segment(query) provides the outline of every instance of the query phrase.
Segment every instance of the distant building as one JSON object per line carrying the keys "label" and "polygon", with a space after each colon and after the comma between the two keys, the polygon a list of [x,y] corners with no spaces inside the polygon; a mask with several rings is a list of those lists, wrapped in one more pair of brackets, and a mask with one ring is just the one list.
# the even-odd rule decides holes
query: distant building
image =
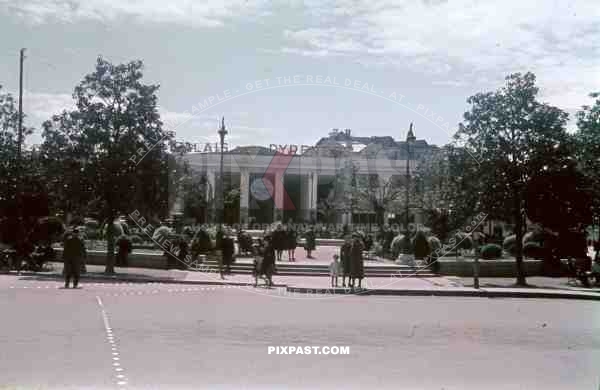
{"label": "distant building", "polygon": [[[364,222],[372,218],[372,212],[360,213],[355,210],[352,214],[339,198],[346,190],[340,186],[354,166],[356,182],[363,183],[374,176],[386,180],[405,179],[408,150],[406,141],[397,141],[389,136],[367,137],[354,136],[349,129],[342,131],[335,129],[327,137],[323,137],[314,146],[298,147],[295,154],[278,153],[275,147],[253,146],[240,146],[224,153],[224,171],[226,186],[240,188],[239,219],[232,222],[245,224],[251,222],[266,223],[278,220],[301,222],[316,222],[323,219],[319,209],[324,199],[333,200],[335,219],[337,223]],[[215,183],[219,176],[220,152],[196,153],[191,152],[183,157],[198,174],[207,176],[208,184],[207,198],[214,199]],[[410,148],[409,172],[413,172],[417,164],[430,153],[439,150],[437,146],[428,144],[425,140],[416,140]],[[183,207],[179,201],[178,210]]]}

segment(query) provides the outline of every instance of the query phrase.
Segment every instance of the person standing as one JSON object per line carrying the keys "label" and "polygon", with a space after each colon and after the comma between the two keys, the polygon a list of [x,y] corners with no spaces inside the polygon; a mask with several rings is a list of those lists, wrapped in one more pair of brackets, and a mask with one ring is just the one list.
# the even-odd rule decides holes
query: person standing
{"label": "person standing", "polygon": [[297,245],[297,235],[295,227],[290,223],[287,230],[288,236],[288,258],[291,262],[295,261],[295,252]]}
{"label": "person standing", "polygon": [[306,241],[305,245],[305,249],[307,253],[307,257],[308,259],[312,259],[312,251],[316,249],[316,238],[315,233],[312,227],[309,227],[308,231],[305,234],[305,239]]}
{"label": "person standing", "polygon": [[342,275],[342,287],[346,287],[346,276],[348,279],[348,286],[350,286],[351,278],[350,274],[351,270],[351,254],[352,242],[349,236],[347,236],[341,248],[341,253]]}
{"label": "person standing", "polygon": [[340,274],[341,268],[341,264],[339,261],[339,255],[334,253],[332,262],[330,264],[329,268],[331,280],[331,287],[338,287],[338,275]]}
{"label": "person standing", "polygon": [[176,259],[178,260],[177,267],[177,268],[182,269],[186,269],[188,264],[186,263],[186,259],[188,255],[189,251],[189,246],[185,236],[183,235],[178,238],[178,247],[179,251],[178,252],[178,256]]}
{"label": "person standing", "polygon": [[350,287],[354,288],[355,284],[355,280],[358,279],[358,288],[362,288],[361,287],[362,280],[364,276],[364,267],[362,253],[364,249],[360,236],[355,234],[352,241],[351,254],[351,281]]}
{"label": "person standing", "polygon": [[255,278],[255,283],[254,285],[256,288],[257,284],[258,278],[264,275],[266,282],[267,286],[272,286],[272,274],[274,273],[275,263],[275,251],[273,245],[273,236],[269,234],[264,237],[264,246],[262,250],[262,258],[255,262],[255,270],[254,274]]}
{"label": "person standing", "polygon": [[234,241],[228,231],[224,235],[222,242],[222,250],[223,262],[225,269],[225,274],[231,274],[231,266],[233,262],[233,258],[235,250],[235,245]]}
{"label": "person standing", "polygon": [[272,236],[272,242],[274,249],[276,253],[276,257],[277,261],[282,261],[282,255],[283,251],[286,246],[286,232],[281,224],[277,224],[277,226]]}
{"label": "person standing", "polygon": [[78,230],[75,229],[71,232],[67,233],[63,246],[64,273],[65,277],[65,288],[69,288],[71,280],[73,278],[73,287],[77,289],[81,270],[82,259],[85,254],[85,247],[78,235]]}

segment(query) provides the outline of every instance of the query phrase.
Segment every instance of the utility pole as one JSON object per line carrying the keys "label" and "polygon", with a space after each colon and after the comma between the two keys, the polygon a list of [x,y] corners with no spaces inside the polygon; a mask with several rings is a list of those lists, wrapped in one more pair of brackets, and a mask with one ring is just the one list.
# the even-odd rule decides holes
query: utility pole
{"label": "utility pole", "polygon": [[409,235],[410,231],[409,226],[410,222],[409,215],[410,187],[410,156],[411,152],[410,147],[415,142],[416,138],[413,131],[413,123],[410,123],[409,131],[407,135],[406,142],[407,149],[406,162],[406,182],[405,203],[405,232],[406,236],[405,239],[408,240]]}
{"label": "utility pole", "polygon": [[219,257],[219,271],[221,279],[224,279],[223,270],[223,242],[225,238],[225,233],[223,230],[223,226],[225,218],[224,197],[224,139],[228,132],[225,127],[224,116],[222,119],[221,126],[218,132],[220,139],[220,146],[221,150],[220,155],[220,172],[218,196],[219,196],[218,205],[218,221],[219,225],[217,234],[220,235],[220,243],[216,244],[220,246],[221,254]]}
{"label": "utility pole", "polygon": [[16,250],[17,272],[20,274],[22,258],[20,257],[21,253],[22,244],[25,240],[25,236],[23,216],[23,206],[21,201],[22,185],[22,168],[22,152],[23,132],[22,128],[23,112],[22,106],[23,96],[23,66],[25,49],[23,47],[20,51],[19,91],[18,122],[18,129],[16,170],[15,169],[17,184],[16,188],[17,190],[16,197],[17,213],[17,246]]}
{"label": "utility pole", "polygon": [[24,56],[25,48],[20,49],[20,62],[19,85],[19,103],[18,134],[17,156],[19,171],[20,173],[21,159],[21,147],[23,134],[22,129],[23,109],[22,111],[23,91],[23,70]]}

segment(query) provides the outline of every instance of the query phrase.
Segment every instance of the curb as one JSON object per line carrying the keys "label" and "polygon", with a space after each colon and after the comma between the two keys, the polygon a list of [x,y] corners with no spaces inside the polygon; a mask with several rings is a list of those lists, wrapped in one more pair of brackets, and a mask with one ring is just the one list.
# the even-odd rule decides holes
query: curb
{"label": "curb", "polygon": [[[300,294],[349,295],[380,296],[425,296],[458,297],[503,298],[563,299],[577,300],[600,301],[600,293],[558,290],[554,292],[544,291],[530,291],[490,290],[483,289],[477,290],[407,289],[400,290],[384,289],[359,289],[352,290],[348,288],[312,288],[275,284],[274,287],[286,288],[286,292]],[[122,277],[118,274],[113,276],[105,275],[82,275],[81,280],[129,283],[157,283],[191,285],[224,285],[253,287],[253,283],[221,281],[209,281],[179,280],[175,279],[144,277],[137,278]],[[63,280],[62,275],[52,274],[42,274],[30,272],[22,272],[21,276]]]}
{"label": "curb", "polygon": [[364,289],[357,291],[353,291],[346,289],[308,288],[299,287],[287,287],[287,292],[302,294],[328,294],[357,295],[394,296],[430,296],[453,297],[469,297],[492,298],[523,298],[546,299],[570,299],[583,300],[600,301],[600,294],[571,292],[569,293],[562,291],[554,293],[552,292],[520,291],[476,290],[471,291],[467,290],[426,290],[408,289],[402,290],[380,289]]}

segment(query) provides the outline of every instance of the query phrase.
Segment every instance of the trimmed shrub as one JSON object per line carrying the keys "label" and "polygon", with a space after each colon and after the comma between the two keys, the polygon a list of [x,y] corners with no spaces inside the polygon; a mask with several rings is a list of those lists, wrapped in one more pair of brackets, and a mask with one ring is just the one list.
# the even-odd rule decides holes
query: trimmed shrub
{"label": "trimmed shrub", "polygon": [[375,255],[379,257],[383,257],[385,254],[383,246],[380,242],[376,242],[374,245],[374,247]]}
{"label": "trimmed shrub", "polygon": [[405,237],[401,242],[402,253],[407,254],[413,254],[414,252],[414,247],[413,242],[414,244],[414,238],[412,239],[408,237]]}
{"label": "trimmed shrub", "polygon": [[525,257],[537,259],[542,259],[545,257],[543,247],[537,242],[529,241],[531,242],[526,242],[523,247],[523,254]]}
{"label": "trimmed shrub", "polygon": [[469,250],[473,248],[473,242],[471,237],[465,233],[460,232],[455,235],[456,244],[456,248],[460,250]]}
{"label": "trimmed shrub", "polygon": [[441,249],[442,247],[441,241],[436,237],[435,236],[431,236],[427,238],[431,252],[432,257],[437,258],[438,254],[437,255],[437,251]]}
{"label": "trimmed shrub", "polygon": [[431,253],[431,249],[425,233],[422,231],[418,231],[415,236],[414,241],[414,250],[415,258],[419,259],[423,259],[427,257]]}
{"label": "trimmed shrub", "polygon": [[[113,224],[113,231],[115,239],[123,235],[128,235],[129,231],[127,224],[121,221],[115,221]],[[102,237],[105,238],[107,237],[108,225],[109,224],[105,224],[102,229]]]}
{"label": "trimmed shrub", "polygon": [[481,249],[481,257],[484,259],[497,259],[502,257],[502,249],[503,248],[498,245],[494,244],[486,244],[488,245],[484,245]]}
{"label": "trimmed shrub", "polygon": [[527,232],[523,237],[523,244],[525,244],[529,242],[533,242],[540,243],[544,241],[544,234],[542,230],[537,229]]}
{"label": "trimmed shrub", "polygon": [[171,235],[172,235],[172,229],[164,225],[157,228],[156,229],[153,234],[152,237],[153,240],[163,240],[167,237]]}
{"label": "trimmed shrub", "polygon": [[391,245],[390,246],[391,253],[393,257],[393,258],[397,258],[401,252],[403,244],[404,236],[403,234],[400,234],[393,238]]}
{"label": "trimmed shrub", "polygon": [[503,242],[503,249],[510,254],[514,256],[516,251],[516,235],[510,235],[505,238]]}
{"label": "trimmed shrub", "polygon": [[130,240],[132,244],[140,244],[144,242],[144,240],[138,235],[131,235],[130,237],[129,235],[129,240]]}
{"label": "trimmed shrub", "polygon": [[211,238],[209,232],[201,228],[196,234],[196,235],[192,241],[191,251],[193,256],[200,254],[204,254],[208,253],[213,250],[214,246]]}

